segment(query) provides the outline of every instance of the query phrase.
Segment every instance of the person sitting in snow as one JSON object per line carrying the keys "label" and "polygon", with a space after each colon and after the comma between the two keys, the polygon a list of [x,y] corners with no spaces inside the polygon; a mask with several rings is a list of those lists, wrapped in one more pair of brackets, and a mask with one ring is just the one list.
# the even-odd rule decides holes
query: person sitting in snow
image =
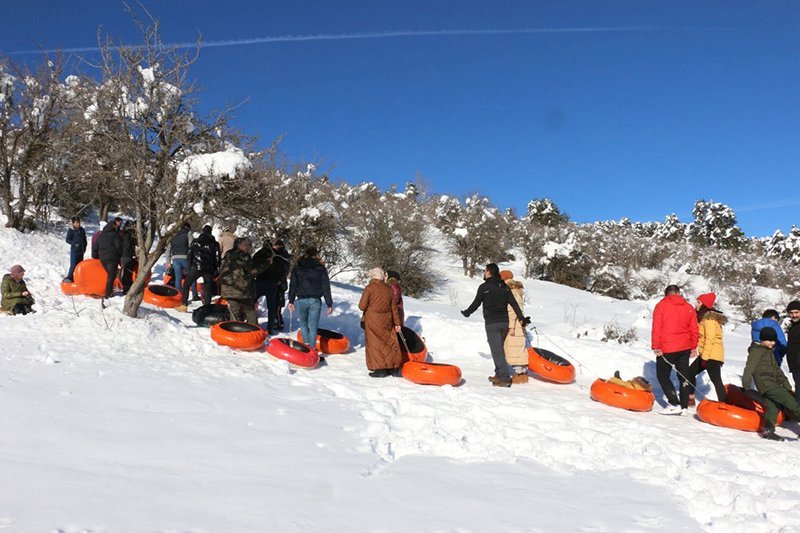
{"label": "person sitting in snow", "polygon": [[653,390],[648,380],[640,376],[635,377],[630,380],[622,380],[619,371],[615,371],[614,376],[606,381],[609,383],[614,384],[633,390],[640,390],[650,392]]}
{"label": "person sitting in snow", "polygon": [[699,327],[699,336],[698,347],[699,357],[690,365],[688,377],[691,386],[690,397],[690,405],[694,405],[694,392],[696,388],[696,378],[701,372],[706,371],[715,388],[717,400],[724,403],[727,398],[725,386],[722,382],[721,370],[724,363],[723,326],[727,323],[727,319],[723,313],[715,308],[716,294],[709,293],[699,296],[696,308]]}
{"label": "person sitting in snow", "polygon": [[[690,357],[696,357],[699,338],[699,332],[696,311],[680,294],[680,287],[670,284],[665,290],[665,297],[654,307],[651,346],[656,358],[657,377],[669,404],[661,413],[667,415],[688,415],[689,393],[689,385],[688,378]],[[680,397],[676,392],[671,377],[671,369],[676,369],[680,386]]]}
{"label": "person sitting in snow", "polygon": [[35,302],[23,278],[25,271],[21,265],[15,265],[11,267],[10,272],[3,277],[0,291],[2,298],[0,302],[0,307],[6,312],[12,315],[24,315],[34,312],[32,306]]}
{"label": "person sitting in snow", "polygon": [[493,263],[489,263],[484,270],[484,283],[479,286],[475,299],[469,307],[461,312],[464,317],[468,317],[482,305],[487,339],[495,367],[495,375],[488,378],[494,386],[503,387],[510,387],[512,383],[508,364],[504,350],[504,343],[508,334],[509,326],[508,306],[512,307],[523,328],[530,324],[530,318],[524,316],[510,289],[500,277],[499,267]]}
{"label": "person sitting in snow", "polygon": [[754,321],[751,325],[751,340],[755,342],[759,342],[760,331],[765,327],[771,327],[777,332],[777,342],[774,351],[774,355],[779,367],[781,365],[786,353],[787,342],[786,337],[780,325],[780,315],[778,311],[773,309],[767,309],[762,315],[761,319]]}
{"label": "person sitting in snow", "polygon": [[750,390],[753,380],[758,391],[764,399],[765,406],[764,427],[759,433],[762,438],[773,440],[784,440],[775,434],[775,426],[779,411],[784,410],[796,419],[800,419],[800,403],[794,398],[792,389],[789,381],[776,362],[773,352],[777,342],[777,331],[771,327],[765,327],[760,331],[759,342],[753,342],[749,348],[747,360],[742,378],[742,385],[745,390]]}
{"label": "person sitting in snow", "polygon": [[266,269],[271,264],[271,256],[259,255],[258,259],[251,256],[252,244],[248,238],[237,238],[232,249],[227,252],[221,261],[220,271],[221,295],[228,303],[232,316],[237,320],[247,322],[258,326],[257,316],[255,308],[256,302],[255,276]]}
{"label": "person sitting in snow", "polygon": [[[509,304],[507,308],[508,320],[508,334],[505,339],[504,350],[507,362],[513,368],[512,384],[522,384],[528,382],[528,353],[526,345],[526,335],[525,330],[513,307]],[[522,313],[524,314],[524,287],[522,283],[514,279],[511,271],[505,270],[500,272],[500,276],[509,288]]]}

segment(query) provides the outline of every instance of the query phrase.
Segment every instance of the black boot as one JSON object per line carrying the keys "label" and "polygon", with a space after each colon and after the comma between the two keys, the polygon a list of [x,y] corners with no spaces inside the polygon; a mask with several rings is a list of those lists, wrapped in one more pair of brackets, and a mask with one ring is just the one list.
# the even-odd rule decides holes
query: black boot
{"label": "black boot", "polygon": [[759,436],[764,439],[768,440],[779,441],[784,441],[785,439],[777,435],[774,428],[766,429],[759,432]]}
{"label": "black boot", "polygon": [[369,376],[375,378],[384,378],[389,376],[389,373],[387,369],[378,369],[380,370],[376,370],[369,373]]}

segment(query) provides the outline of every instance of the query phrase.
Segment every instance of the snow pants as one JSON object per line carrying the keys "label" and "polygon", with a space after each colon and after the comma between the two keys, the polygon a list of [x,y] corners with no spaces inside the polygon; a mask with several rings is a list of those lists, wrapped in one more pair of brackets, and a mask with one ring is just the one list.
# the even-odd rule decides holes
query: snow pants
{"label": "snow pants", "polygon": [[115,261],[102,261],[102,264],[107,274],[106,286],[105,293],[105,298],[110,298],[113,293],[114,284],[117,277],[118,270],[119,264]]}
{"label": "snow pants", "polygon": [[[690,384],[687,380],[689,373],[689,362],[691,350],[664,354],[656,359],[657,378],[670,405],[680,405],[682,409],[687,409],[689,400]],[[676,392],[671,377],[671,373],[673,366],[677,370],[680,387],[680,400]]]}
{"label": "snow pants", "polygon": [[784,410],[796,420],[800,419],[800,403],[792,396],[790,392],[780,387],[777,387],[762,393],[765,403],[766,408],[764,417],[765,419],[765,429],[774,429],[779,410]]}
{"label": "snow pants", "polygon": [[486,323],[485,326],[488,343],[495,367],[495,377],[506,382],[511,379],[509,368],[505,355],[504,348],[505,339],[508,333],[508,322],[500,322],[498,323]]}

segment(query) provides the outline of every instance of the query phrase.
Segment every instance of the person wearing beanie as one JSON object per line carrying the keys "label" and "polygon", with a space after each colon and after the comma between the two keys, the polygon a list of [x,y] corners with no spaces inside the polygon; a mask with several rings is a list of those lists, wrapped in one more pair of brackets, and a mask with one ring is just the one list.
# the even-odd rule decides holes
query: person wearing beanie
{"label": "person wearing beanie", "polygon": [[780,367],[786,354],[787,342],[784,332],[780,325],[780,313],[776,310],[772,309],[768,309],[764,311],[761,319],[754,321],[751,325],[751,340],[758,342],[760,339],[760,331],[765,327],[772,327],[777,333],[778,338],[776,346],[774,350],[774,355]]}
{"label": "person wearing beanie", "polygon": [[765,407],[764,426],[758,434],[763,438],[771,440],[784,440],[775,434],[775,426],[779,411],[783,410],[796,418],[800,418],[800,405],[793,395],[789,381],[776,362],[773,353],[778,337],[777,331],[771,327],[764,327],[760,332],[758,342],[753,342],[748,350],[748,355],[742,379],[742,385],[745,390],[749,390],[754,381],[758,392],[763,396]]}
{"label": "person wearing beanie", "polygon": [[[653,320],[651,346],[656,358],[657,377],[669,404],[661,414],[688,416],[690,384],[688,380],[690,357],[696,357],[699,338],[699,330],[696,310],[680,294],[680,287],[671,284],[665,290],[665,296],[656,306],[653,313]],[[680,395],[676,393],[671,377],[672,369],[676,370],[680,386]]]}
{"label": "person wearing beanie", "polygon": [[15,265],[10,268],[9,272],[3,276],[0,286],[0,307],[4,311],[12,315],[24,315],[34,312],[32,308],[34,300],[23,278],[25,271],[21,265]]}
{"label": "person wearing beanie", "polygon": [[696,377],[705,370],[714,386],[718,401],[725,402],[727,398],[725,386],[722,382],[721,371],[724,361],[723,327],[727,322],[726,316],[714,307],[716,300],[716,294],[710,293],[699,296],[696,308],[699,327],[698,356],[690,366],[688,377],[691,387],[689,404],[694,405],[694,392],[696,388]]}
{"label": "person wearing beanie", "polygon": [[800,402],[800,305],[800,301],[795,300],[789,303],[787,309],[790,321],[787,333],[786,360],[790,371],[792,375],[797,389],[795,399]]}
{"label": "person wearing beanie", "polygon": [[205,225],[198,237],[190,244],[187,256],[188,272],[181,290],[181,305],[175,308],[180,311],[187,311],[189,291],[199,279],[203,279],[202,296],[203,305],[211,304],[211,295],[213,287],[215,273],[219,270],[221,261],[220,246],[213,236],[211,225]]}

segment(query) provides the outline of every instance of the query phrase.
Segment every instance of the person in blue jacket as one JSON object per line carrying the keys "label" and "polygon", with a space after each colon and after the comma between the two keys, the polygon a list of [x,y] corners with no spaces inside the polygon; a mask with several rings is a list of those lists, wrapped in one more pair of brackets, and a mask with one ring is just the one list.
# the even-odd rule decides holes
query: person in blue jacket
{"label": "person in blue jacket", "polygon": [[780,367],[786,354],[787,344],[787,340],[783,331],[779,323],[780,319],[780,315],[777,310],[769,309],[762,314],[762,318],[756,321],[751,324],[751,337],[753,342],[759,342],[760,334],[761,330],[766,327],[773,328],[777,334],[777,342],[773,351],[774,355],[779,367]]}
{"label": "person in blue jacket", "polygon": [[71,220],[73,226],[67,231],[66,241],[70,246],[70,266],[69,271],[65,279],[69,281],[73,281],[74,272],[75,268],[79,262],[83,261],[87,245],[87,240],[85,231],[81,224],[80,218],[74,216]]}

